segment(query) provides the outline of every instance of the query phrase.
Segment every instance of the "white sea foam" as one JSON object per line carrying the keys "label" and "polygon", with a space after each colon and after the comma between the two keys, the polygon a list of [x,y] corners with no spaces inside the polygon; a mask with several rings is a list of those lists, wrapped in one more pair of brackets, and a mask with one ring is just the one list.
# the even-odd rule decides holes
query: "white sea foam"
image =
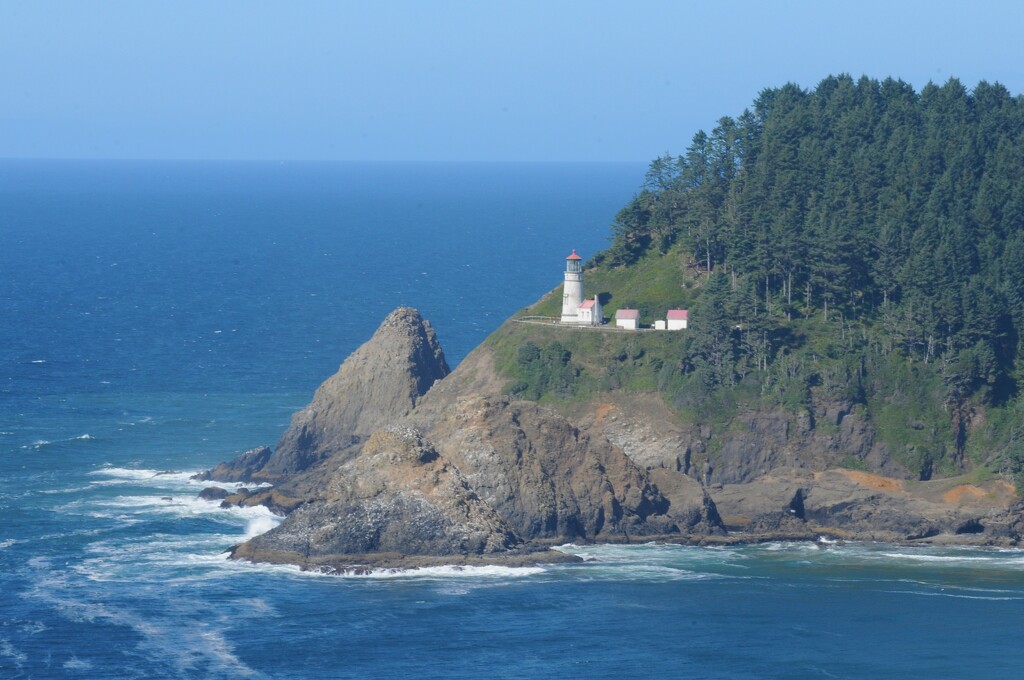
{"label": "white sea foam", "polygon": [[[147,657],[171,668],[176,676],[193,676],[200,667],[211,677],[257,676],[256,672],[235,655],[233,646],[214,622],[178,616],[157,618],[116,604],[91,601],[93,593],[70,581],[64,570],[55,570],[50,562],[44,558],[34,558],[28,562],[33,584],[25,593],[26,597],[45,603],[72,621],[90,623],[98,621],[108,624],[128,627],[140,636],[137,649]],[[164,611],[173,612],[174,606],[167,606]],[[6,651],[0,641],[0,655]],[[183,611],[190,611],[192,607],[182,607]],[[13,654],[19,654],[17,650],[10,649]]]}
{"label": "white sea foam", "polygon": [[107,467],[89,472],[89,476],[98,476],[110,478],[91,483],[97,486],[108,486],[121,484],[146,483],[165,488],[172,486],[180,487],[189,485],[190,477],[194,475],[195,471],[189,471],[141,469],[114,467]]}
{"label": "white sea foam", "polygon": [[30,360],[32,364],[45,364],[47,360],[41,359]]}
{"label": "white sea foam", "polygon": [[235,491],[241,488],[249,489],[249,491],[273,487],[273,484],[262,482],[257,484],[240,482],[221,482],[210,480],[196,480],[190,478],[187,482],[189,486],[197,488],[217,487],[230,491]]}
{"label": "white sea foam", "polygon": [[276,527],[281,522],[283,518],[272,515],[265,515],[253,518],[248,521],[244,535],[245,539],[250,539],[254,537],[267,532]]}
{"label": "white sea foam", "polygon": [[114,541],[98,541],[87,548],[88,556],[73,566],[72,570],[91,582],[103,582],[127,580],[137,584],[155,580],[161,583],[184,582],[194,582],[219,577],[225,562],[224,551],[226,547],[238,542],[240,536],[223,534],[208,534],[200,538],[191,536],[162,536],[126,542]]}
{"label": "white sea foam", "polygon": [[142,484],[164,489],[175,489],[189,493],[195,493],[200,489],[212,486],[234,491],[244,487],[253,490],[272,487],[271,484],[263,482],[257,484],[249,483],[206,481],[192,479],[198,472],[194,470],[184,471],[117,467],[111,466],[101,468],[87,473],[92,476],[109,478],[90,482],[94,486],[113,486],[129,484]]}
{"label": "white sea foam", "polygon": [[282,518],[269,515],[250,520],[246,527],[245,534],[157,535],[129,542],[115,540],[94,542],[88,548],[88,557],[74,566],[73,570],[91,581],[101,582],[124,579],[138,581],[154,577],[163,582],[188,582],[219,578],[225,573],[249,573],[257,571],[309,578],[341,578],[371,580],[471,581],[483,584],[535,576],[547,572],[545,567],[469,566],[441,566],[410,569],[373,569],[361,574],[338,572],[329,569],[306,571],[295,565],[256,563],[230,560],[225,548],[274,527]]}
{"label": "white sea foam", "polygon": [[178,471],[164,471],[152,469],[145,469],[114,467],[105,467],[100,469],[89,472],[90,475],[102,475],[117,478],[136,480],[146,480],[158,477],[170,478],[183,475],[187,477],[190,473]]}
{"label": "white sea foam", "polygon": [[133,421],[120,421],[118,424],[126,426],[134,426],[142,424],[150,424],[155,422],[152,416],[143,416],[137,420]]}
{"label": "white sea foam", "polygon": [[17,542],[15,539],[6,539],[0,542],[0,549],[5,549],[10,547]]}
{"label": "white sea foam", "polygon": [[7,638],[0,638],[0,658],[8,658],[20,670],[24,663],[28,661],[27,655],[14,646]]}
{"label": "white sea foam", "polygon": [[[78,441],[86,441],[96,439],[88,433],[55,441],[44,439],[39,439],[34,441],[29,444],[23,445],[19,448],[26,449],[34,449],[38,450],[51,445],[56,444]],[[12,433],[0,433],[1,434],[14,434]]]}
{"label": "white sea foam", "polygon": [[42,621],[29,621],[19,626],[19,631],[29,635],[36,635],[49,629]]}
{"label": "white sea foam", "polygon": [[937,566],[981,568],[989,567],[1000,569],[1024,569],[1024,555],[1019,552],[1009,553],[993,551],[989,554],[938,554],[908,551],[909,552],[887,552],[879,553],[883,558],[900,561],[904,563]]}
{"label": "white sea foam", "polygon": [[905,553],[895,552],[897,553],[881,553],[884,557],[897,559],[926,562],[940,562],[944,563],[963,562],[989,562],[994,558],[986,556],[950,555],[938,555],[922,553],[915,553],[911,552]]}
{"label": "white sea foam", "polygon": [[91,670],[93,666],[92,663],[87,660],[78,659],[77,656],[73,656],[61,666],[66,670],[85,671]]}
{"label": "white sea foam", "polygon": [[70,488],[58,489],[47,489],[38,491],[38,493],[45,495],[57,495],[62,494],[77,493],[88,490],[89,487],[68,487]]}
{"label": "white sea foam", "polygon": [[[180,496],[135,495],[88,501],[88,506],[99,510],[110,509],[122,512],[113,514],[118,518],[154,514],[170,515],[179,517],[210,516],[232,518],[240,523],[245,521],[247,538],[257,535],[271,529],[283,519],[264,506],[242,507],[235,506],[221,507],[220,501],[203,499],[189,495]],[[66,510],[74,506],[80,506],[82,502],[76,502],[62,508]]]}
{"label": "white sea foam", "polygon": [[[696,581],[726,578],[748,578],[743,575],[734,573],[736,568],[745,569],[744,565],[736,563],[736,552],[725,549],[650,543],[641,545],[597,545],[579,546],[571,544],[559,546],[558,550],[583,557],[585,563],[560,565],[556,568],[560,573],[571,574],[573,578],[591,581],[617,581],[624,582],[653,581],[657,582],[676,581]],[[731,570],[723,572],[723,567]]]}
{"label": "white sea foam", "polygon": [[190,557],[194,564],[201,564],[229,572],[248,573],[255,571],[284,576],[315,579],[346,579],[366,581],[397,581],[401,580],[434,581],[441,583],[460,582],[468,586],[483,585],[496,585],[511,579],[520,579],[548,573],[548,569],[540,566],[522,567],[511,567],[495,565],[485,566],[463,566],[457,565],[402,569],[388,568],[369,569],[358,573],[339,571],[328,568],[323,569],[305,570],[295,565],[231,560],[227,551],[216,555],[197,555]]}
{"label": "white sea foam", "polygon": [[102,499],[88,502],[92,507],[111,508],[147,513],[153,512],[166,513],[184,516],[199,514],[206,514],[220,510],[219,501],[213,501],[192,497],[156,496],[152,495],[138,496],[120,496],[110,499]]}
{"label": "white sea foam", "polygon": [[477,566],[458,566],[454,565],[404,569],[374,569],[362,574],[351,574],[345,573],[335,574],[344,578],[363,579],[496,579],[521,578],[541,574],[547,571],[544,567],[511,567],[495,565]]}
{"label": "white sea foam", "polygon": [[637,545],[581,545],[569,544],[555,547],[556,550],[581,557],[586,561],[595,561],[605,563],[631,563],[640,562],[658,564],[684,564],[688,566],[703,564],[714,564],[729,563],[746,558],[734,549],[730,548],[689,546],[672,544],[648,543]]}
{"label": "white sea foam", "polygon": [[1024,600],[1024,597],[1008,596],[999,596],[971,595],[960,593],[953,591],[946,591],[942,590],[938,591],[908,590],[891,590],[886,592],[896,594],[903,594],[930,597],[942,597],[960,599],[991,601],[1009,601]]}
{"label": "white sea foam", "polygon": [[598,563],[582,566],[583,571],[579,576],[585,580],[606,581],[653,581],[657,582],[678,581],[695,581],[724,578],[719,574],[694,571],[682,568],[639,563],[606,565]]}

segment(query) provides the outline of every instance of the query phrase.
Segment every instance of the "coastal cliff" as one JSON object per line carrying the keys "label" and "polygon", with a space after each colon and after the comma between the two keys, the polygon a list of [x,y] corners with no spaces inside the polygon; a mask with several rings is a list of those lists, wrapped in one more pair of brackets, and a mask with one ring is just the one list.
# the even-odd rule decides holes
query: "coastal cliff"
{"label": "coastal cliff", "polygon": [[235,558],[332,570],[455,564],[518,564],[572,559],[548,547],[568,542],[670,541],[704,543],[829,536],[900,541],[948,541],[1007,545],[1019,543],[1021,524],[1012,508],[1017,496],[1008,484],[925,486],[873,474],[831,468],[792,445],[789,459],[799,466],[765,465],[764,458],[729,453],[771,444],[770,434],[755,427],[721,447],[733,470],[728,481],[715,483],[687,440],[685,428],[657,394],[606,393],[583,404],[546,405],[509,397],[488,343],[474,350],[450,376],[432,329],[414,309],[400,308],[317,390],[310,405],[297,413],[275,449],[256,448],[197,477],[210,480],[274,484],[226,498],[225,504],[264,505],[287,516],[279,526],[232,549]]}
{"label": "coastal cliff", "polygon": [[226,499],[225,503],[262,504],[288,515],[280,526],[237,547],[232,553],[239,558],[343,569],[427,564],[438,559],[461,563],[514,563],[571,559],[546,547],[572,541],[625,541],[685,535],[723,535],[724,529],[712,502],[699,484],[680,479],[668,497],[653,484],[647,471],[604,437],[592,437],[555,410],[506,396],[484,349],[474,353],[450,376],[430,325],[414,309],[400,308],[387,317],[372,338],[355,352],[316,392],[310,405],[297,413],[274,450],[254,449],[203,474],[198,479],[273,484],[273,488],[247,491]]}

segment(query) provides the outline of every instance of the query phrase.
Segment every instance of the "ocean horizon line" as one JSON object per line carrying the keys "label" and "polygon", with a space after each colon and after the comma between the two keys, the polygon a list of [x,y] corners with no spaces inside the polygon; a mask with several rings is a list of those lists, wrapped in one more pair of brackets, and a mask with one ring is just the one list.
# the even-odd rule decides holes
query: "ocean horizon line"
{"label": "ocean horizon line", "polygon": [[546,159],[531,160],[526,159],[328,159],[220,158],[167,158],[145,157],[136,158],[94,157],[34,157],[0,156],[0,162],[9,163],[148,163],[268,164],[353,165],[518,165],[522,166],[533,165],[647,165],[651,159],[633,160],[614,160]]}

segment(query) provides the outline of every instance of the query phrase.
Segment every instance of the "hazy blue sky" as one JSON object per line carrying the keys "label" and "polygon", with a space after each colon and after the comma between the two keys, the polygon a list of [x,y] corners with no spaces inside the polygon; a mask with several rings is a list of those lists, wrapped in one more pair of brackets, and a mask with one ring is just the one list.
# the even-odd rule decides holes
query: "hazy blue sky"
{"label": "hazy blue sky", "polygon": [[957,76],[970,88],[982,79],[1001,82],[1015,94],[1024,93],[1024,2],[875,2],[557,2],[380,2],[118,1],[66,2],[0,0],[0,157],[438,160],[648,160],[664,151],[681,152],[698,129],[712,127],[719,116],[739,114],[763,88],[791,81],[810,88],[830,73],[902,78],[916,87]]}

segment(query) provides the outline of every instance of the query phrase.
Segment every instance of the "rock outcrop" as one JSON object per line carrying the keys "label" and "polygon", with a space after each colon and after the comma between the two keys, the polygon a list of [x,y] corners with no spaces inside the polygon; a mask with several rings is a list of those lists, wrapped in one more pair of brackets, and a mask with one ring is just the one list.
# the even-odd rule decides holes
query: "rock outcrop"
{"label": "rock outcrop", "polygon": [[361,441],[383,424],[397,421],[406,416],[433,384],[450,372],[432,326],[413,308],[400,308],[388,315],[371,339],[346,359],[337,372],[318,388],[309,406],[295,414],[264,469],[266,474],[281,476],[306,470],[318,462]]}
{"label": "rock outcrop", "polygon": [[644,471],[606,440],[587,436],[560,415],[531,402],[510,400],[504,397],[472,395],[458,398],[453,405],[444,400],[442,416],[431,425],[430,436],[439,450],[457,465],[479,494],[525,537],[563,542],[575,540],[600,540],[677,533],[679,529],[668,515],[669,501],[651,484]]}
{"label": "rock outcrop", "polygon": [[245,483],[266,481],[263,470],[272,456],[273,452],[269,446],[262,446],[248,450],[233,460],[221,463],[214,468],[193,476],[193,479],[200,481],[213,481]]}
{"label": "rock outcrop", "polygon": [[956,543],[1012,544],[1020,538],[1013,525],[1015,490],[1003,480],[991,480],[982,486],[944,482],[915,483],[854,470],[836,469],[814,472],[801,469],[781,469],[750,483],[720,485],[712,490],[728,528],[754,535],[781,531],[795,537],[811,537],[823,533],[862,539],[900,542],[932,540],[942,536],[955,538]]}
{"label": "rock outcrop", "polygon": [[324,474],[324,498],[290,513],[281,525],[237,548],[234,555],[254,560],[283,561],[318,567],[353,568],[365,565],[396,566],[409,563],[408,558],[455,556],[484,559],[510,553],[528,552],[524,542],[501,516],[477,495],[455,466],[436,451],[415,429],[395,425],[373,433],[358,454]]}
{"label": "rock outcrop", "polygon": [[201,475],[200,479],[227,482],[259,481],[276,483],[309,469],[332,455],[353,450],[377,428],[398,421],[411,412],[417,402],[435,382],[448,375],[449,369],[433,328],[415,309],[402,307],[389,314],[373,336],[344,361],[339,370],[317,389],[310,404],[292,416],[291,423],[271,453],[266,447],[250,451]]}

